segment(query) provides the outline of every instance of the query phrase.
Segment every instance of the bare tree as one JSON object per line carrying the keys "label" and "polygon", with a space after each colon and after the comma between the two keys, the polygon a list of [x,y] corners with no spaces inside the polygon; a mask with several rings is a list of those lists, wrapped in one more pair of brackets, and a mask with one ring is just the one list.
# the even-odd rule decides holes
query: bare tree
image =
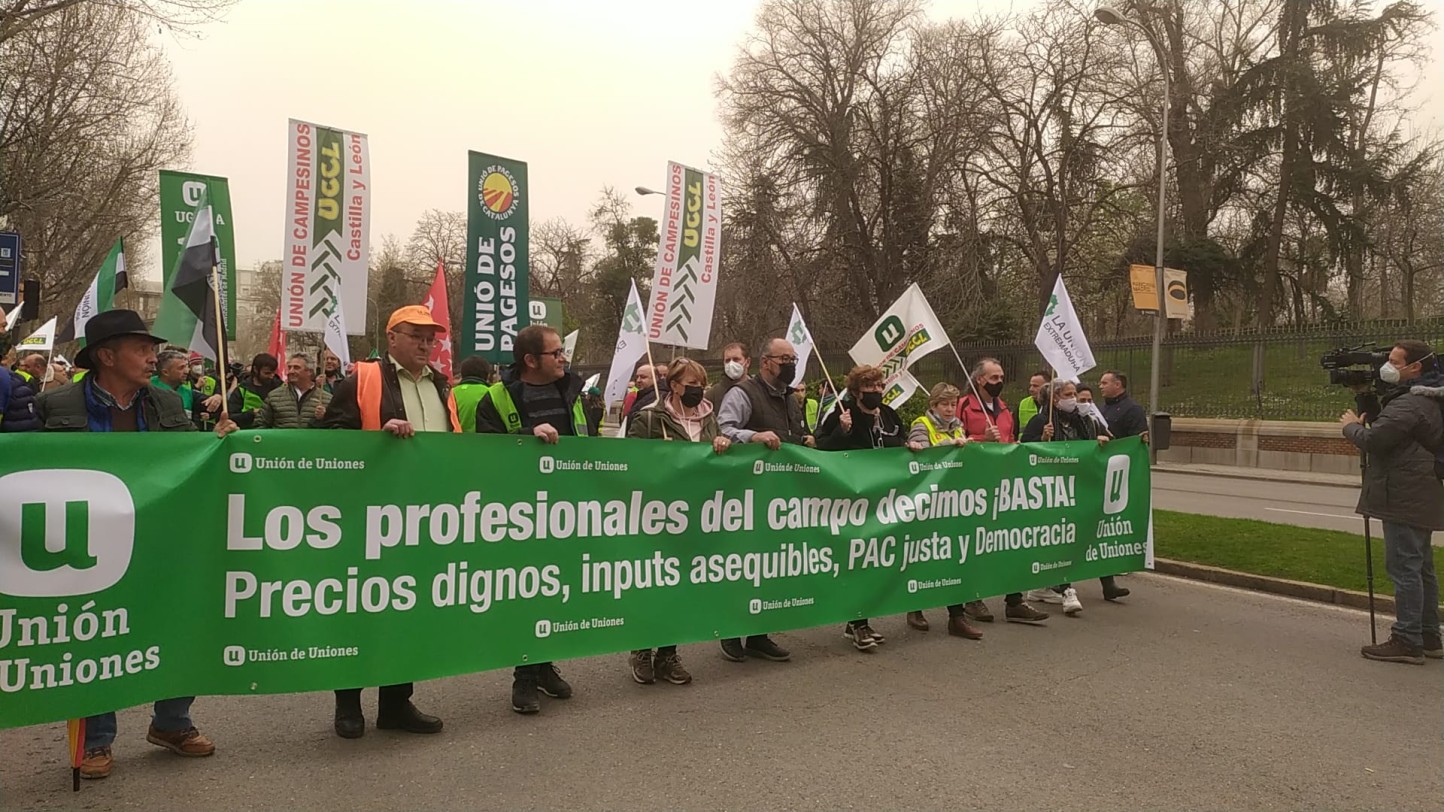
{"label": "bare tree", "polygon": [[98,0],[0,0],[0,45],[45,23],[47,17],[73,10],[85,5],[104,5],[143,19],[149,24],[157,24],[174,32],[187,33],[203,24],[217,20],[237,0]]}

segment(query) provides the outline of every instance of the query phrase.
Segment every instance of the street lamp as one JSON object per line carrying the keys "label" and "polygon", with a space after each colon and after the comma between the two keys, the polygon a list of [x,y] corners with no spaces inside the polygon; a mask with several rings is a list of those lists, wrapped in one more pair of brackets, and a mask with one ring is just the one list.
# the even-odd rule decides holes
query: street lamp
{"label": "street lamp", "polygon": [[[1153,48],[1162,75],[1163,101],[1157,160],[1158,192],[1157,226],[1155,260],[1155,279],[1157,311],[1153,339],[1150,376],[1150,431],[1153,427],[1153,416],[1160,411],[1160,364],[1162,335],[1166,329],[1166,317],[1164,293],[1164,236],[1166,209],[1166,160],[1168,139],[1169,99],[1169,83],[1167,61],[1164,49],[1150,28],[1108,6],[1100,6],[1094,12],[1095,19],[1102,24],[1132,27],[1143,33]],[[1150,442],[1150,454],[1153,462],[1157,459],[1156,445]]]}
{"label": "street lamp", "polygon": [[635,186],[634,191],[639,195],[660,195],[665,193],[643,186]]}

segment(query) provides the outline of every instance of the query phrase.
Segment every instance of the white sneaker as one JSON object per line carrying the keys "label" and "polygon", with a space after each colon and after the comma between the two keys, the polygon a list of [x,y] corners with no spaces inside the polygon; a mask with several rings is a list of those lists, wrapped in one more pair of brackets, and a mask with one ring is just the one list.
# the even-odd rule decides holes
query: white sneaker
{"label": "white sneaker", "polygon": [[1059,604],[1063,602],[1063,597],[1058,593],[1050,589],[1045,589],[1041,590],[1031,590],[1025,593],[1025,602],[1034,603]]}
{"label": "white sneaker", "polygon": [[1065,615],[1074,616],[1081,612],[1083,608],[1074,588],[1070,587],[1064,590],[1061,601]]}

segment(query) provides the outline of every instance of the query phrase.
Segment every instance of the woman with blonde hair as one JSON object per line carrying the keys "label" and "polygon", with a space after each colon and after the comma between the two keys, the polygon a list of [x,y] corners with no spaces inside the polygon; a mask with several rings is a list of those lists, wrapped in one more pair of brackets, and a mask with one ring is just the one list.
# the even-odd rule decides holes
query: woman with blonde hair
{"label": "woman with blonde hair", "polygon": [[[707,372],[699,362],[683,357],[673,360],[667,368],[668,388],[662,390],[662,400],[639,409],[629,417],[626,436],[630,438],[709,443],[719,455],[730,447],[730,441],[720,433],[713,405],[704,397],[708,384]],[[675,645],[633,651],[628,658],[633,679],[640,684],[652,684],[659,678],[677,685],[690,684],[692,677],[682,664]]]}

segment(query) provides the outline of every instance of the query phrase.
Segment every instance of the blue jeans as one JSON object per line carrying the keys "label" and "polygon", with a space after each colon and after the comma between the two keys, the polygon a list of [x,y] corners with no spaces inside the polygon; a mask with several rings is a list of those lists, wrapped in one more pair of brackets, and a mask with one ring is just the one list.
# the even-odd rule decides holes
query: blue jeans
{"label": "blue jeans", "polygon": [[1422,633],[1440,634],[1438,607],[1439,588],[1433,562],[1432,531],[1398,523],[1383,522],[1386,571],[1395,587],[1396,620],[1392,628],[1393,633],[1413,646],[1422,646]]}
{"label": "blue jeans", "polygon": [[[154,702],[152,726],[161,731],[174,731],[187,730],[193,726],[190,716],[190,708],[196,697],[182,697]],[[85,750],[111,746],[117,734],[117,723],[115,711],[87,717],[85,729]]]}

